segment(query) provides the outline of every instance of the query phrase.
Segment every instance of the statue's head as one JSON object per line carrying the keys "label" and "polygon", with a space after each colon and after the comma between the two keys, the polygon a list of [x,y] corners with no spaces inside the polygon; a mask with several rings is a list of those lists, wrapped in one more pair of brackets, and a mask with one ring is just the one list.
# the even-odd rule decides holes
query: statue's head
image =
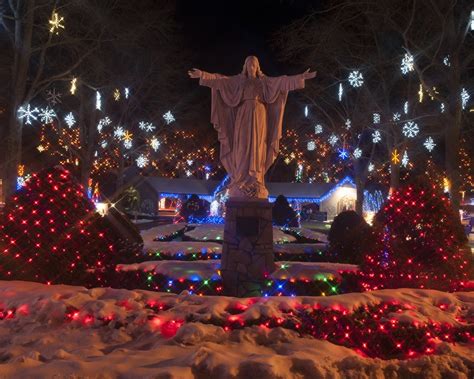
{"label": "statue's head", "polygon": [[248,56],[245,60],[243,68],[242,74],[248,77],[261,77],[263,76],[258,59],[256,56]]}

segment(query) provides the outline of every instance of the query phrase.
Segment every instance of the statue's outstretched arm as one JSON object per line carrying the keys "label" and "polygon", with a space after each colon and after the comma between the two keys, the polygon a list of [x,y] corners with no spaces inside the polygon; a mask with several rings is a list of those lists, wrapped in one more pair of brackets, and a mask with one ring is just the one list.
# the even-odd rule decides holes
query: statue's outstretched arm
{"label": "statue's outstretched arm", "polygon": [[304,73],[295,75],[286,76],[286,75],[279,77],[280,81],[280,89],[286,91],[290,91],[305,88],[305,80],[311,79],[316,76],[316,71],[310,71],[308,68]]}

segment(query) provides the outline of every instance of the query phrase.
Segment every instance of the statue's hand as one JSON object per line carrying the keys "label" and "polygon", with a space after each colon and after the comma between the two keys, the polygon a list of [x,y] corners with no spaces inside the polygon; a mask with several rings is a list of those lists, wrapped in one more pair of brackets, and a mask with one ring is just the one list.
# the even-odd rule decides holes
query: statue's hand
{"label": "statue's hand", "polygon": [[303,74],[303,76],[305,80],[314,78],[315,77],[316,77],[317,72],[315,71],[310,71],[309,67]]}
{"label": "statue's hand", "polygon": [[196,79],[197,78],[201,78],[202,74],[202,71],[198,69],[194,68],[193,69],[188,71],[188,75],[192,78]]}

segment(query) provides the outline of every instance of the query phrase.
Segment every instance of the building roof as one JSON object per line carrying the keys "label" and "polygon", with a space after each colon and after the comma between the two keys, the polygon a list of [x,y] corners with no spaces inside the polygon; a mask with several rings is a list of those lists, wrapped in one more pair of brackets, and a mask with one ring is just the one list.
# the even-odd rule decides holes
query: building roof
{"label": "building roof", "polygon": [[154,189],[159,193],[185,194],[208,195],[212,195],[220,182],[213,180],[205,180],[181,178],[148,177],[144,180]]}
{"label": "building roof", "polygon": [[[266,185],[269,192],[269,197],[274,198],[279,195],[283,195],[290,199],[296,199],[321,200],[327,196],[338,187],[343,185],[355,187],[350,177],[347,177],[337,183],[295,183],[273,182],[267,182]],[[212,196],[218,189],[218,187],[222,187],[222,182],[211,180],[153,177],[146,177],[145,182],[158,193],[163,194],[187,195],[194,194],[204,196]]]}

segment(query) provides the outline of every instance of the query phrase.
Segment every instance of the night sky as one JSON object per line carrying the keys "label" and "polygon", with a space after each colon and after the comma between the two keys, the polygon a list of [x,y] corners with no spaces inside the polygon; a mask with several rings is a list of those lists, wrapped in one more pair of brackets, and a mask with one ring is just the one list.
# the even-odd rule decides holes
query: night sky
{"label": "night sky", "polygon": [[271,76],[292,73],[287,71],[301,71],[301,67],[297,68],[279,63],[270,45],[271,34],[283,25],[303,16],[318,5],[319,1],[282,1],[271,0],[253,1],[194,1],[178,0],[177,15],[177,21],[182,26],[185,39],[196,52],[194,66],[209,72],[217,72],[230,75],[241,71],[245,57],[249,55],[256,55],[259,59],[263,72]]}

